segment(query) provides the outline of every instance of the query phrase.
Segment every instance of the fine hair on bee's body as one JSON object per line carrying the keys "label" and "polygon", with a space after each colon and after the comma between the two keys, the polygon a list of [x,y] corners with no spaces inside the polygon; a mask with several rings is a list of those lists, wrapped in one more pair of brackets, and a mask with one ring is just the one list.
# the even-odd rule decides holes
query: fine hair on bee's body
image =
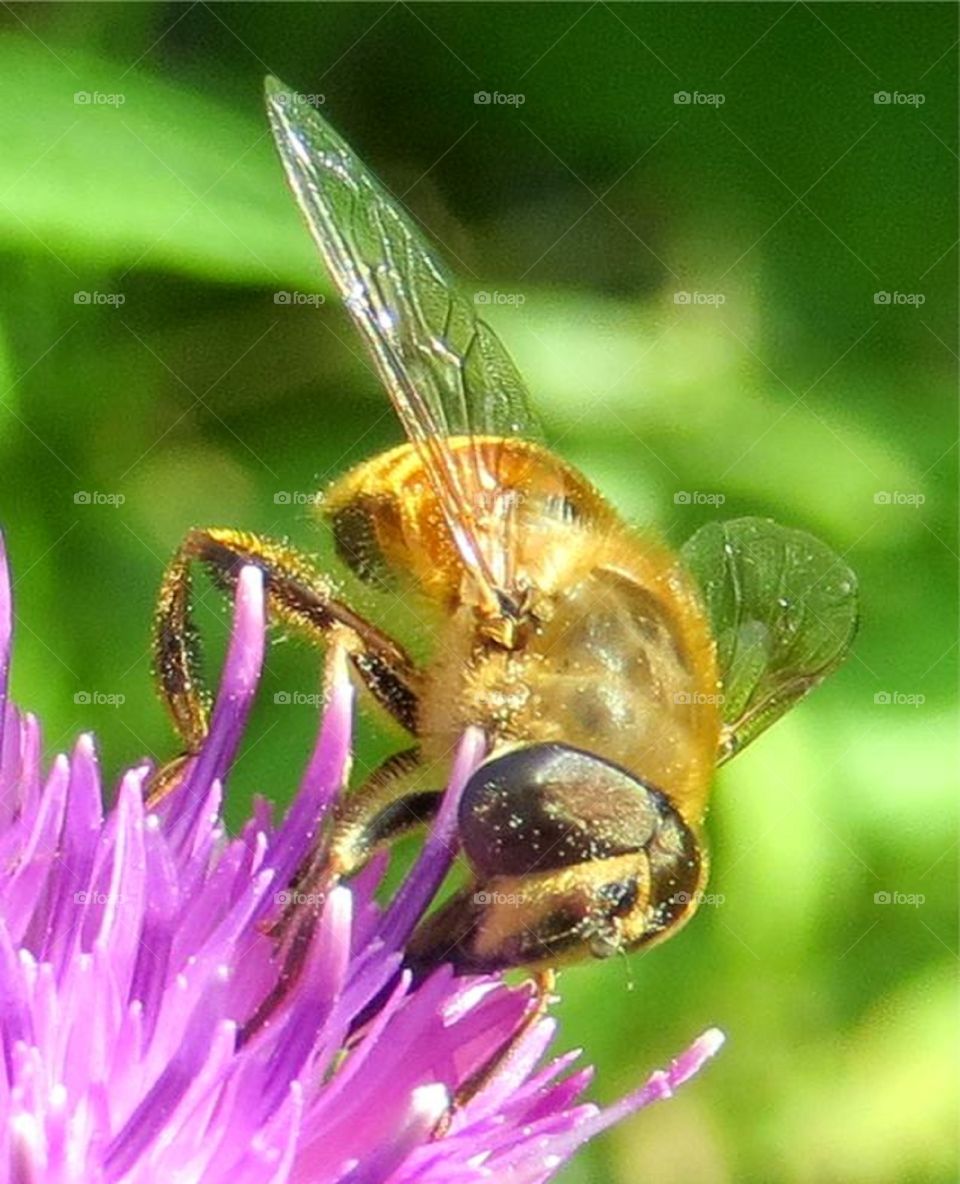
{"label": "fine hair on bee's body", "polygon": [[[408,574],[422,591],[446,611],[433,658],[426,671],[420,699],[419,734],[425,759],[441,759],[470,725],[482,727],[494,745],[557,741],[602,752],[612,761],[634,769],[669,794],[688,821],[699,822],[716,756],[719,725],[714,646],[696,591],[672,554],[629,528],[585,478],[541,447],[507,440],[485,442],[503,454],[494,462],[502,483],[495,496],[510,507],[513,582],[524,591],[524,603],[503,606],[490,618],[473,579],[449,540],[434,493],[416,452],[407,444],[352,471],[322,499],[342,557],[362,575],[382,581],[390,571]],[[452,454],[459,452],[456,439],[447,442]]]}
{"label": "fine hair on bee's body", "polygon": [[[467,727],[483,730],[488,754],[464,786],[456,823],[470,882],[426,920],[407,945],[410,964],[425,970],[445,960],[464,972],[551,965],[648,946],[676,932],[696,909],[708,865],[701,827],[715,767],[750,742],[836,667],[850,647],[857,621],[855,575],[828,547],[802,531],[753,517],[704,524],[677,554],[627,525],[585,477],[542,445],[524,381],[495,333],[462,294],[414,222],[303,96],[267,81],[268,115],[288,182],[336,288],[368,347],[408,441],[360,465],[337,481],[321,502],[338,554],[361,579],[380,588],[412,587],[432,605],[437,623],[431,656],[418,664],[387,631],[358,614],[310,559],[283,543],[229,528],[190,530],[163,576],[155,628],[156,675],[185,750],[153,779],[154,801],[174,790],[209,729],[191,614],[191,565],[200,562],[229,591],[245,564],[261,568],[269,617],[323,647],[335,642],[373,699],[409,733],[413,742],[349,795],[297,883],[324,888],[359,869],[376,848],[434,817],[452,752]],[[314,915],[293,913],[278,923],[290,948],[303,948]]]}

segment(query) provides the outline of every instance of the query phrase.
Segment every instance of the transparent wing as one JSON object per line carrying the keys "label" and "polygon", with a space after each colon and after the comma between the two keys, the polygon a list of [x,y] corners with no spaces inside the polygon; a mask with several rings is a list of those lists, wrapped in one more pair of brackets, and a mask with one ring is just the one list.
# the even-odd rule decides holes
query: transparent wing
{"label": "transparent wing", "polygon": [[722,713],[726,726],[720,761],[728,759],[761,733],[838,666],[848,652],[858,624],[857,583],[853,571],[828,546],[807,533],[756,517],[705,525],[681,549],[681,559],[700,587],[716,641],[724,697]]}
{"label": "transparent wing", "polygon": [[[498,451],[482,438],[518,435],[535,439],[539,433],[520,374],[492,329],[476,315],[474,304],[462,296],[412,220],[305,98],[289,91],[277,79],[267,78],[266,91],[270,123],[288,179],[311,232],[348,309],[363,334],[407,434],[420,453],[441,504],[446,522],[466,566],[492,591],[509,581],[512,502],[499,497]],[[469,447],[453,450],[444,442],[452,436],[476,437]]]}

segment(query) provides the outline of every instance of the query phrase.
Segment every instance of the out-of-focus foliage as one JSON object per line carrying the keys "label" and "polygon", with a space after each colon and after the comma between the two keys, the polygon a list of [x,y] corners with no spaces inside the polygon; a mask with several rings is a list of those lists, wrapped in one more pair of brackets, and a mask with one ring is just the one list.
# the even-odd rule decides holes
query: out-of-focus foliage
{"label": "out-of-focus foliage", "polygon": [[[329,561],[329,547],[309,522],[309,492],[399,436],[353,331],[334,303],[314,308],[328,288],[274,160],[259,93],[267,69],[324,104],[324,111],[430,227],[471,292],[492,293],[489,312],[529,379],[556,449],[585,469],[630,515],[679,543],[707,520],[755,513],[818,532],[861,577],[863,629],[842,671],[721,774],[708,826],[714,851],[710,902],[681,936],[649,955],[570,971],[562,977],[564,1042],[584,1045],[599,1067],[597,1096],[613,1096],[711,1022],[727,1029],[729,1046],[700,1082],[583,1155],[567,1181],[901,1182],[955,1180],[956,1051],[955,526],[956,436],[956,9],[945,5],[254,5],[7,5],[0,16],[0,380],[1,517],[17,575],[16,697],[44,717],[51,751],[85,727],[97,730],[108,771],[174,746],[149,682],[148,624],[163,563],[190,524],[229,524],[289,535]],[[283,644],[272,649],[256,726],[231,805],[236,819],[277,768],[303,765],[315,723],[316,657]],[[396,740],[370,719],[364,729],[361,770]],[[207,593],[199,616],[215,652],[224,614]]]}

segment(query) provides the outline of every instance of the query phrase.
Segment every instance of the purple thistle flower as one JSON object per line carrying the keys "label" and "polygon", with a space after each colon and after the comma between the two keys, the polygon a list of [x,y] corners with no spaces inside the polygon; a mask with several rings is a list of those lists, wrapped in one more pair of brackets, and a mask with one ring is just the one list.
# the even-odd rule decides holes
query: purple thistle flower
{"label": "purple thistle flower", "polygon": [[[403,945],[453,860],[457,794],[483,748],[479,735],[468,735],[461,746],[443,809],[414,869],[386,911],[373,902],[382,860],[328,896],[312,936],[304,968],[270,1019],[246,1041],[240,1031],[278,982],[275,942],[264,932],[325,814],[344,785],[350,752],[352,691],[344,674],[335,680],[316,747],[286,819],[274,825],[263,802],[237,838],[226,834],[220,814],[221,795],[258,681],[264,648],[264,606],[260,572],[246,568],[239,581],[231,644],[208,740],[177,791],[154,813],[144,811],[147,765],[127,771],[105,815],[94,744],[87,735],[43,772],[39,723],[6,703],[11,611],[5,559],[0,548],[0,1027],[4,1063],[0,1079],[0,1184],[176,1181],[180,1184],[464,1184],[474,1181],[526,1184],[549,1179],[580,1145],[622,1117],[668,1095],[718,1049],[723,1037],[713,1029],[638,1090],[605,1110],[579,1101],[591,1071],[570,1069],[576,1053],[541,1063],[556,1026],[548,1017],[523,1025],[532,1001],[528,988],[509,988],[496,976],[456,979],[445,966],[415,986],[401,966]],[[509,1056],[472,1099],[449,1115],[451,1100],[520,1033]]]}

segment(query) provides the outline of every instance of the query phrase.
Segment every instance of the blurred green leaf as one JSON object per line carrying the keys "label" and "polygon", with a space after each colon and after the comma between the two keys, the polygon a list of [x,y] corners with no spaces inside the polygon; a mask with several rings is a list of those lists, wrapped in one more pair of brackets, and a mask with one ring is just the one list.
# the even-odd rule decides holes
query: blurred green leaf
{"label": "blurred green leaf", "polygon": [[0,101],[19,118],[0,120],[0,231],[7,242],[27,252],[49,252],[68,269],[78,257],[95,259],[101,267],[168,268],[211,279],[267,285],[289,283],[319,286],[320,273],[284,186],[258,93],[252,89],[248,108],[242,113],[206,95],[141,70],[123,70],[108,60],[71,52],[66,64],[40,44],[9,35],[0,40]]}

